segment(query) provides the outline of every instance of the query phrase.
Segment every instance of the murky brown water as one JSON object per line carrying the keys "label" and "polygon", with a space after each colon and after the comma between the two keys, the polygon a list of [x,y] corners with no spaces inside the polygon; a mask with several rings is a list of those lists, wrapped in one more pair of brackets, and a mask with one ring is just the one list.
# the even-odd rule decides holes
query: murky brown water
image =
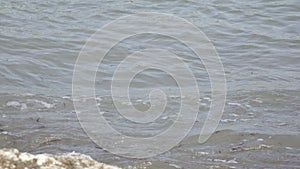
{"label": "murky brown water", "polygon": [[[167,1],[90,1],[8,1],[0,0],[0,147],[12,147],[32,153],[53,153],[58,154],[73,151],[89,155],[97,160],[127,168],[244,168],[300,168],[300,126],[299,122],[300,98],[300,28],[300,5],[296,0],[278,1],[257,0],[253,1],[191,1],[187,0]],[[164,117],[154,126],[144,126],[141,133],[136,133],[134,128],[114,115],[115,110],[110,95],[110,80],[116,65],[129,53],[129,49],[138,49],[147,46],[161,47],[173,51],[182,56],[186,63],[193,68],[198,77],[198,84],[201,90],[201,96],[198,121],[186,139],[170,151],[153,158],[138,160],[120,157],[105,151],[90,140],[82,130],[76,116],[71,99],[72,79],[74,64],[79,53],[86,40],[100,27],[121,16],[145,11],[150,12],[159,12],[173,14],[184,18],[198,26],[214,44],[222,60],[226,75],[228,92],[225,110],[217,132],[204,144],[197,144],[198,135],[203,121],[209,109],[210,99],[210,84],[205,70],[200,61],[187,53],[184,47],[167,38],[148,35],[133,37],[120,44],[106,57],[97,74],[96,91],[101,109],[106,112],[111,112],[106,118],[116,119],[114,125],[125,133],[131,135],[154,135],[173,120],[170,116]],[[153,88],[167,87],[171,91],[175,90],[174,82],[163,73],[149,70],[139,75],[133,82],[132,91],[147,91]],[[178,110],[178,98],[175,94],[169,96],[168,112]],[[147,98],[132,98],[133,104],[142,110],[147,106]]]}

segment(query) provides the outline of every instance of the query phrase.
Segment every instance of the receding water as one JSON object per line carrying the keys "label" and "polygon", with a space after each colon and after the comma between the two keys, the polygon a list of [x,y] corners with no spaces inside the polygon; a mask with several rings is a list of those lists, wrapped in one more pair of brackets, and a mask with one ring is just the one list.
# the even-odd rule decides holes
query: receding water
{"label": "receding water", "polygon": [[[187,0],[165,1],[126,0],[122,1],[34,1],[8,1],[0,0],[0,148],[11,147],[32,153],[51,153],[60,154],[74,151],[92,156],[96,160],[126,168],[227,168],[300,168],[300,39],[300,4],[297,0],[276,1],[260,0],[250,1],[220,0],[206,1]],[[132,37],[121,42],[108,53],[99,68],[96,79],[96,92],[98,104],[103,114],[115,128],[127,135],[141,137],[154,135],[165,130],[175,119],[172,113],[178,110],[179,97],[175,81],[165,73],[155,70],[149,70],[139,73],[131,84],[130,92],[143,93],[130,99],[139,111],[149,109],[149,100],[146,95],[153,89],[163,89],[168,95],[168,105],[166,111],[152,126],[138,126],[138,132],[125,120],[118,117],[110,95],[111,78],[118,64],[129,54],[135,51],[149,47],[157,47],[169,50],[180,56],[193,70],[196,75],[201,97],[198,119],[189,135],[178,145],[166,153],[147,159],[130,159],[111,154],[92,142],[81,128],[72,103],[72,78],[75,61],[86,40],[101,27],[119,17],[139,12],[156,12],[172,14],[183,18],[193,23],[203,31],[215,46],[223,63],[227,82],[227,98],[224,113],[217,130],[205,144],[198,144],[198,136],[209,108],[211,100],[209,79],[204,67],[199,59],[187,50],[185,46],[167,37],[145,34]]]}

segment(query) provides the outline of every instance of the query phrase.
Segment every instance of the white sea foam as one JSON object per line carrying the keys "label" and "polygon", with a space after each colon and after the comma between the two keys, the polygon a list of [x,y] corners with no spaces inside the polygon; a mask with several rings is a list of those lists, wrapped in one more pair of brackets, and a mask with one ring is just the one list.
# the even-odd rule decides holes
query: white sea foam
{"label": "white sea foam", "polygon": [[6,106],[13,107],[18,107],[22,105],[17,101],[8,101],[6,104]]}
{"label": "white sea foam", "polygon": [[42,104],[44,107],[49,109],[54,107],[56,105],[48,103],[44,101],[38,100],[33,100],[34,102]]}
{"label": "white sea foam", "polygon": [[21,106],[21,108],[19,109],[23,110],[27,109],[27,105],[24,103],[22,103]]}
{"label": "white sea foam", "polygon": [[240,103],[229,102],[226,104],[230,105],[235,106],[241,106],[241,104]]}

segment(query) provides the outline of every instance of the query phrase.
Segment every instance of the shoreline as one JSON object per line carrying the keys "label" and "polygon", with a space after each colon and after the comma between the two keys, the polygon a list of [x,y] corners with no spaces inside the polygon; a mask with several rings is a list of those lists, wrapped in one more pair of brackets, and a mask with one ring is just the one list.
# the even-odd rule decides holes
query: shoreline
{"label": "shoreline", "polygon": [[0,168],[17,169],[28,169],[32,168],[39,169],[121,169],[121,168],[114,166],[109,165],[93,160],[91,157],[82,155],[71,155],[73,154],[65,155],[44,154],[40,154],[34,155],[29,153],[23,152],[19,152],[19,150],[12,148],[2,148],[0,151]]}

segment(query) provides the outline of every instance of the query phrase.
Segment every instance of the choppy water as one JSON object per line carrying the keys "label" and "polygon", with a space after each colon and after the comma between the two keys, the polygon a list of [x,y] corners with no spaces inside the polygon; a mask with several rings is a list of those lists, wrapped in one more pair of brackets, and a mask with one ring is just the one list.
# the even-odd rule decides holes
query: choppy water
{"label": "choppy water", "polygon": [[[262,0],[248,1],[196,1],[188,0],[166,1],[75,1],[8,1],[0,0],[0,143],[0,147],[12,147],[32,153],[53,153],[57,154],[74,151],[89,155],[97,160],[127,168],[232,168],[300,168],[300,126],[299,122],[300,96],[300,6],[297,0],[275,1]],[[225,110],[218,130],[207,143],[201,145],[197,143],[197,135],[201,127],[201,120],[208,111],[210,102],[209,82],[204,68],[200,61],[189,55],[182,46],[174,44],[174,40],[146,35],[132,38],[120,44],[104,61],[97,74],[96,91],[100,107],[107,112],[115,112],[109,92],[110,78],[116,66],[128,53],[128,46],[138,48],[144,45],[162,47],[179,53],[201,78],[198,79],[202,94],[200,101],[199,120],[187,138],[171,151],[150,159],[136,160],[119,157],[105,151],[93,143],[82,130],[76,117],[71,98],[72,79],[74,64],[79,53],[86,40],[100,27],[122,15],[144,12],[159,12],[173,14],[184,18],[198,26],[214,44],[222,60],[226,74],[228,92]],[[160,72],[149,71],[138,75],[132,86],[132,91],[147,90],[152,88],[167,87],[175,89],[173,81]],[[146,126],[142,128],[145,133],[137,133],[121,119],[116,119],[120,130],[130,135],[139,134],[155,134],[172,121],[168,116],[159,120],[156,126]],[[133,104],[142,109],[148,106],[146,98],[133,98]],[[171,101],[169,105],[169,111],[177,110],[178,97],[169,95]],[[108,115],[108,119],[118,118],[113,115]]]}

